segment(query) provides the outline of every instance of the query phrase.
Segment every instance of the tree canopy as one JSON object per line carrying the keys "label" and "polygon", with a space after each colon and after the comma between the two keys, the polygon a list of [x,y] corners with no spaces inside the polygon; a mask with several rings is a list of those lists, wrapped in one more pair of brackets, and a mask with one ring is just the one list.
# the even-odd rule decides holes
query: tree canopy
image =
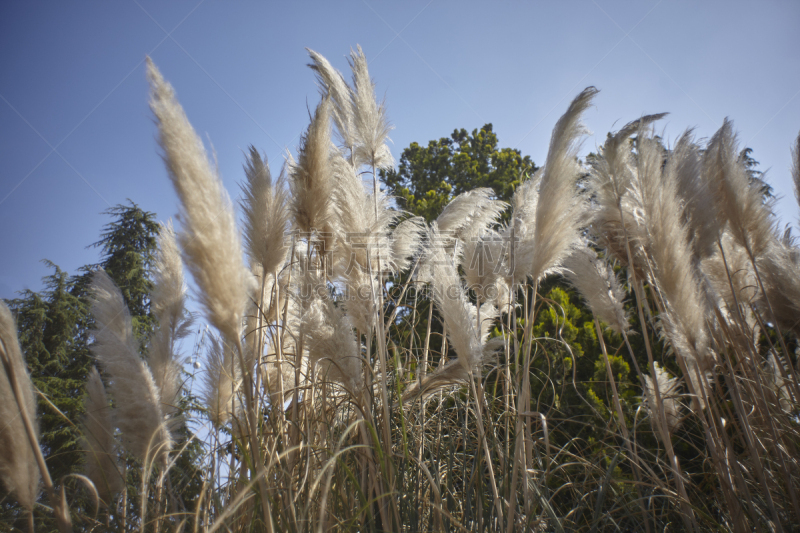
{"label": "tree canopy", "polygon": [[402,152],[398,170],[381,171],[381,179],[388,189],[389,193],[398,199],[400,207],[416,215],[423,216],[429,222],[434,219],[453,196],[477,188],[487,187],[493,189],[497,198],[506,201],[510,199],[515,188],[525,174],[533,173],[537,168],[529,156],[523,156],[519,150],[510,148],[498,148],[498,139],[490,122],[479,129],[474,129],[471,134],[464,129],[455,129],[451,136],[429,141],[426,148],[414,142]]}

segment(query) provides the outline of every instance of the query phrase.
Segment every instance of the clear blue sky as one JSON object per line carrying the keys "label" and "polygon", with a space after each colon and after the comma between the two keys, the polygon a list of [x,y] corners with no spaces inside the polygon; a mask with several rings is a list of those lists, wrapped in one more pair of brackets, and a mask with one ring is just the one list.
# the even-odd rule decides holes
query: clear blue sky
{"label": "clear blue sky", "polygon": [[595,136],[586,140],[584,152],[594,149],[607,132],[645,113],[672,112],[659,127],[672,141],[688,126],[695,127],[698,137],[709,137],[730,115],[744,145],[751,147],[779,196],[779,213],[783,222],[797,223],[797,211],[789,178],[790,146],[800,130],[800,2],[610,2],[606,0],[555,2],[387,2],[375,0],[344,2],[224,2],[217,0],[164,2],[142,0],[110,2],[2,2],[0,15],[0,297],[8,298],[24,288],[39,289],[48,269],[39,261],[46,257],[73,274],[82,264],[97,262],[97,251],[85,247],[98,239],[106,208],[130,199],[165,220],[177,213],[176,200],[157,152],[154,127],[147,103],[144,57],[150,55],[174,87],[195,129],[213,142],[223,179],[232,197],[237,197],[244,149],[251,143],[266,152],[277,171],[284,147],[294,151],[318,96],[304,47],[314,48],[344,72],[350,46],[362,45],[379,93],[386,96],[390,118],[396,127],[392,135],[395,159],[409,143],[446,136],[456,128],[473,129],[492,121],[502,146],[516,147],[542,164],[553,124],[575,94],[589,84],[602,90],[585,119]]}

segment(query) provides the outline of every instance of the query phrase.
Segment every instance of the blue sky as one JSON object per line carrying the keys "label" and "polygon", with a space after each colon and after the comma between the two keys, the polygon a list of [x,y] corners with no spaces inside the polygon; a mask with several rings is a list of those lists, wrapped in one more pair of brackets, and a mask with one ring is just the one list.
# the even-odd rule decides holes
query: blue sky
{"label": "blue sky", "polygon": [[668,111],[672,114],[657,126],[670,141],[692,126],[698,137],[710,137],[727,115],[733,119],[743,145],[751,147],[781,199],[777,208],[782,221],[796,224],[798,211],[790,185],[790,146],[800,130],[800,2],[610,2],[606,0],[553,2],[386,2],[382,1],[249,3],[206,0],[163,2],[142,0],[112,2],[4,2],[0,8],[0,185],[0,297],[8,298],[24,288],[41,289],[40,278],[50,272],[39,260],[47,258],[69,272],[98,260],[97,250],[85,247],[95,241],[108,218],[100,212],[129,198],[165,221],[177,212],[177,203],[156,148],[155,129],[147,104],[144,57],[150,55],[174,88],[196,130],[214,145],[224,183],[234,199],[242,177],[243,152],[251,143],[266,153],[277,172],[285,148],[294,151],[318,97],[305,46],[320,52],[344,72],[350,46],[362,45],[379,93],[387,98],[395,159],[412,140],[423,143],[462,127],[471,130],[491,121],[502,146],[516,147],[542,164],[553,125],[574,95],[590,84],[602,90],[584,119],[594,134],[584,145],[584,153],[594,149],[607,132],[643,114]]}

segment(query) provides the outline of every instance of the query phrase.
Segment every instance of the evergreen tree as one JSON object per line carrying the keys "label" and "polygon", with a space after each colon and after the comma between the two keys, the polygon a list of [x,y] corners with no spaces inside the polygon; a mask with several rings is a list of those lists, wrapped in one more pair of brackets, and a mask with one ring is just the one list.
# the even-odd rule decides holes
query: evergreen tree
{"label": "evergreen tree", "polygon": [[150,311],[149,295],[153,285],[149,275],[156,249],[159,229],[154,213],[145,211],[129,199],[130,205],[117,205],[103,212],[115,219],[104,227],[100,240],[90,246],[101,249],[101,262],[84,269],[91,271],[101,268],[109,275],[122,293],[132,318],[134,332],[140,340],[147,338],[155,326],[155,320]]}

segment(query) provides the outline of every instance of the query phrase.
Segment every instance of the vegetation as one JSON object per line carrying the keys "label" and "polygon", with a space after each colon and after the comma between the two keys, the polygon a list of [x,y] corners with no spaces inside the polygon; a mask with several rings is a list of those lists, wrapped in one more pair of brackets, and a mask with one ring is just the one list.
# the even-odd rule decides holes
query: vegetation
{"label": "vegetation", "polygon": [[[151,241],[109,226],[103,238],[120,234],[123,246],[102,246],[111,261],[86,278],[84,298],[58,305],[73,349],[97,362],[97,372],[87,362],[72,386],[87,393],[64,419],[83,456],[86,491],[56,467],[46,430],[38,447],[35,426],[47,423],[44,406],[32,407],[35,388],[46,398],[47,361],[35,337],[37,314],[16,303],[17,325],[5,306],[0,307],[0,344],[5,373],[0,376],[0,413],[11,422],[0,433],[6,452],[0,459],[0,478],[10,495],[3,501],[18,528],[54,523],[62,531],[601,531],[793,531],[800,519],[798,325],[800,306],[800,252],[789,234],[778,235],[766,189],[748,151],[740,152],[730,121],[702,146],[687,132],[668,150],[651,130],[662,115],[643,116],[610,135],[599,152],[580,162],[581,117],[597,92],[592,86],[578,94],[554,127],[548,154],[541,168],[515,150],[499,149],[491,126],[406,150],[397,171],[385,142],[391,129],[384,104],[377,101],[361,49],[351,53],[351,84],[318,53],[309,52],[323,93],[297,151],[276,180],[258,149],[250,149],[244,168],[241,238],[231,203],[202,144],[168,84],[150,61],[151,104],[169,177],[180,200],[180,229],[161,228],[154,256]],[[205,360],[197,379],[186,379],[179,348],[192,320],[185,309],[184,262],[197,287],[198,301],[210,326],[195,345]],[[42,301],[52,301],[65,277],[58,269]],[[796,147],[794,177],[800,189],[800,146]],[[40,480],[47,498],[32,511]]]}

